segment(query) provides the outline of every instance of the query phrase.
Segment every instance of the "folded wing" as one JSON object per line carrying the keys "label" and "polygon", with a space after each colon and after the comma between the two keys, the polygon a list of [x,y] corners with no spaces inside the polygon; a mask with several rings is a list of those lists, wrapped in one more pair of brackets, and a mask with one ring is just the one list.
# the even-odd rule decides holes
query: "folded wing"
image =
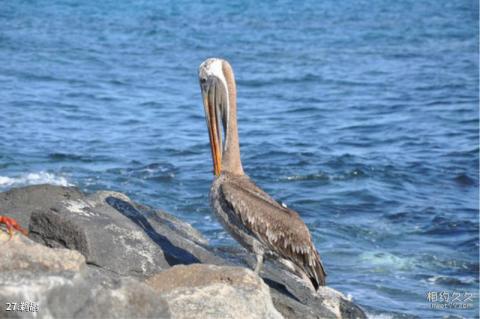
{"label": "folded wing", "polygon": [[325,278],[326,274],[318,253],[312,241],[310,233],[307,227],[296,212],[281,205],[259,188],[247,177],[243,177],[236,179],[231,179],[227,182],[223,183],[220,190],[227,204],[232,211],[249,232],[253,235],[263,244],[276,254],[281,257],[290,261],[303,271],[310,279],[315,288],[325,285]]}

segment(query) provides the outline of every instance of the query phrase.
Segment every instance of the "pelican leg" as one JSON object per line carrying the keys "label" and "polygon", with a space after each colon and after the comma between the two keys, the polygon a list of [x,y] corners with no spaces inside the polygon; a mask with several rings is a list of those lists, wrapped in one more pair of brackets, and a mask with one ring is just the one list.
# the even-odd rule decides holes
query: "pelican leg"
{"label": "pelican leg", "polygon": [[256,254],[256,265],[254,271],[257,274],[259,274],[261,270],[263,264],[263,260],[264,256],[263,253],[258,253],[260,254]]}
{"label": "pelican leg", "polygon": [[255,274],[259,274],[261,270],[263,264],[264,254],[265,252],[263,247],[261,243],[256,240],[253,240],[252,246],[252,250],[255,255],[256,259],[256,265],[254,269]]}

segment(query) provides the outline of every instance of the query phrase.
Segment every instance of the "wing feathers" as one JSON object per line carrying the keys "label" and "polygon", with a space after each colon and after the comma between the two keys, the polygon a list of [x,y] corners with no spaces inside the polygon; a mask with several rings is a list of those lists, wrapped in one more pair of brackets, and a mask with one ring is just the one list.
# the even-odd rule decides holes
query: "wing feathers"
{"label": "wing feathers", "polygon": [[247,229],[262,243],[281,257],[290,260],[298,267],[307,274],[316,289],[325,284],[325,272],[319,256],[312,242],[308,229],[297,213],[279,204],[246,177],[237,180],[229,179],[222,183],[220,190],[225,200]]}

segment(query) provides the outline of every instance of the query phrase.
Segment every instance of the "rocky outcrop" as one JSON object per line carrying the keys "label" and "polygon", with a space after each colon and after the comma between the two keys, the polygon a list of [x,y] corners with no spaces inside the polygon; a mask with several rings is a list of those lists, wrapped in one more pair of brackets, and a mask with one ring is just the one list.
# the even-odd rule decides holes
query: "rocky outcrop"
{"label": "rocky outcrop", "polygon": [[274,307],[268,286],[255,274],[251,270],[241,267],[218,266],[201,264],[194,264],[186,266],[179,265],[158,274],[147,280],[147,284],[152,287],[167,301],[172,313],[172,318],[183,319],[191,318],[193,313],[198,318],[226,319],[230,318],[273,319],[279,319],[283,317]]}
{"label": "rocky outcrop", "polygon": [[0,261],[0,272],[18,271],[49,272],[55,272],[68,271],[79,272],[85,266],[85,258],[78,251],[67,249],[51,249],[45,246],[36,243],[24,236],[15,236],[10,239],[8,233],[0,232]]}
{"label": "rocky outcrop", "polygon": [[[367,318],[362,309],[346,297],[341,293],[329,287],[320,287],[318,293],[313,293],[305,283],[286,269],[282,264],[267,260],[260,275],[266,283],[270,286],[272,299],[277,310],[286,318],[291,319],[302,318],[311,319],[334,318]],[[249,255],[242,248],[230,248],[227,250],[217,250],[216,253],[231,263],[240,264],[252,268],[250,265],[254,264],[253,256]]]}
{"label": "rocky outcrop", "polygon": [[[149,276],[177,264],[188,264],[206,262],[222,262],[217,257],[202,246],[206,244],[206,240],[195,230],[190,226],[164,213],[134,203],[125,195],[112,192],[98,192],[90,196],[72,199],[65,199],[59,202],[52,203],[48,209],[41,209],[31,212],[30,235],[33,239],[51,247],[64,247],[77,250],[85,256],[87,263],[122,275]],[[65,193],[69,192],[71,188],[65,188]]]}
{"label": "rocky outcrop", "polygon": [[142,282],[133,278],[113,276],[102,271],[87,267],[84,257],[78,251],[66,249],[53,249],[34,242],[28,238],[19,234],[10,239],[6,233],[0,233],[0,258],[2,262],[0,266],[0,318],[134,318],[141,317],[170,318],[169,306],[163,298],[154,293],[153,289]]}
{"label": "rocky outcrop", "polygon": [[19,188],[15,188],[6,192],[0,193],[0,206],[1,214],[13,217],[17,220],[22,227],[28,229],[32,212],[36,210],[42,210],[50,207],[54,204],[67,200],[72,200],[72,201],[84,198],[84,195],[77,188],[69,187],[62,187],[46,184],[44,185],[38,185]]}
{"label": "rocky outcrop", "polygon": [[[197,230],[167,213],[133,202],[125,194],[101,191],[87,196],[75,188],[44,185],[16,189],[0,194],[0,214],[16,218],[24,229],[28,227],[30,240],[18,233],[8,242],[4,233],[0,239],[5,241],[0,252],[0,302],[30,301],[38,303],[37,318],[89,317],[118,318],[150,317],[163,318],[365,318],[363,311],[340,293],[328,287],[323,288],[317,293],[313,293],[298,278],[275,263],[266,263],[261,278],[247,268],[252,258],[241,248],[222,249],[212,248]],[[32,313],[13,311],[1,313],[10,316],[28,316]]]}

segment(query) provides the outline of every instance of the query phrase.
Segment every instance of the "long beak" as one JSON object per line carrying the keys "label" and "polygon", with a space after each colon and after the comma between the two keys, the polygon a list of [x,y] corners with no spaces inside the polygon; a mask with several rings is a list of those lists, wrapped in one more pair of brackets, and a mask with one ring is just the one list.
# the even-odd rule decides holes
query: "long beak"
{"label": "long beak", "polygon": [[221,170],[221,165],[222,157],[221,146],[222,142],[220,130],[219,126],[218,105],[219,101],[215,100],[217,95],[215,91],[215,85],[211,85],[213,86],[209,86],[207,92],[203,96],[203,102],[205,110],[205,114],[206,118],[209,135],[211,149],[213,164],[214,175],[219,177]]}

